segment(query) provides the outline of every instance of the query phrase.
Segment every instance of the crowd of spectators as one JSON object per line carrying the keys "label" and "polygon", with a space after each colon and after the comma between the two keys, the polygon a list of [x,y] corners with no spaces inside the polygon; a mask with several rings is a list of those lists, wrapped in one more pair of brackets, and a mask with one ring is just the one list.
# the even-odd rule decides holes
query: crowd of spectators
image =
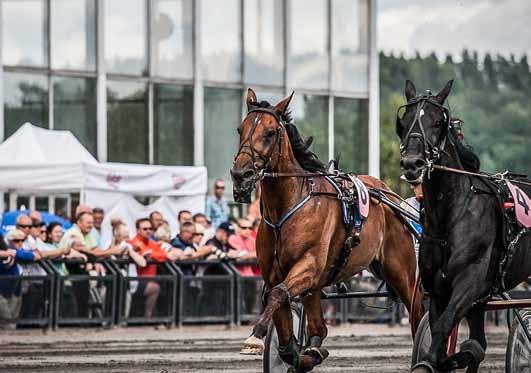
{"label": "crowd of spectators", "polygon": [[[64,232],[61,223],[55,222],[45,225],[38,210],[17,216],[15,229],[10,230],[0,240],[0,275],[45,276],[46,272],[39,263],[42,259],[51,259],[56,272],[62,276],[73,274],[88,274],[92,281],[64,281],[62,300],[65,314],[89,318],[106,297],[105,275],[107,270],[100,259],[107,258],[124,259],[120,269],[124,275],[138,280],[129,282],[126,299],[125,312],[129,314],[134,294],[143,297],[143,317],[154,316],[162,285],[152,278],[161,270],[157,263],[163,263],[167,261],[178,262],[184,274],[190,276],[201,276],[209,269],[208,265],[197,264],[198,261],[241,259],[256,259],[255,241],[260,209],[251,205],[249,217],[236,220],[230,217],[228,203],[224,196],[225,182],[218,178],[214,184],[214,194],[206,200],[206,212],[193,214],[188,210],[178,211],[178,231],[172,235],[170,225],[161,212],[153,211],[147,216],[137,220],[134,227],[129,227],[118,217],[110,218],[113,235],[111,244],[104,248],[99,237],[105,213],[102,209],[81,204],[76,209],[72,227]],[[20,318],[41,317],[44,311],[45,282],[34,277],[27,281],[0,280],[0,321]],[[260,274],[258,265],[246,264],[239,265],[236,261],[236,267],[242,276],[255,276]],[[197,263],[186,264],[191,259]],[[71,260],[56,260],[64,257]]]}

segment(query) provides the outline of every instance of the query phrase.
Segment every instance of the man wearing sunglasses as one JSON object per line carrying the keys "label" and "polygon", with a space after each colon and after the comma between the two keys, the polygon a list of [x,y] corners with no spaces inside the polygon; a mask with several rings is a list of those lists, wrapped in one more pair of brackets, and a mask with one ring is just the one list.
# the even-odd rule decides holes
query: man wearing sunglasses
{"label": "man wearing sunglasses", "polygon": [[[239,219],[236,234],[232,235],[228,238],[228,242],[231,248],[227,255],[231,258],[245,260],[256,259],[256,243],[255,239],[251,234],[253,227],[252,222],[247,219]],[[252,276],[261,274],[257,266],[243,265],[245,266],[236,266],[242,276]]]}
{"label": "man wearing sunglasses", "polygon": [[227,221],[229,217],[229,209],[227,201],[224,196],[225,186],[225,182],[221,179],[217,178],[214,183],[214,195],[208,198],[206,202],[206,215],[207,219],[211,221],[214,228],[217,228],[222,223]]}
{"label": "man wearing sunglasses", "polygon": [[[164,251],[158,243],[151,239],[153,232],[153,225],[149,218],[142,218],[137,220],[135,224],[137,231],[137,235],[129,241],[135,250],[141,255],[156,262],[161,263],[165,262],[168,258],[168,254]],[[145,308],[144,315],[147,319],[153,315],[160,292],[160,285],[155,281],[140,281],[137,293],[145,295]],[[157,266],[154,264],[150,264],[144,267],[137,267],[138,276],[143,277],[157,276]]]}

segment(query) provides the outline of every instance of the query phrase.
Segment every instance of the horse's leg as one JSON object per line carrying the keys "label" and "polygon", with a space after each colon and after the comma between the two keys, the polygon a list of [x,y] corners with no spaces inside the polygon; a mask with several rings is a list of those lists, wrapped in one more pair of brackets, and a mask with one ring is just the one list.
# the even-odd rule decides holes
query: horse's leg
{"label": "horse's leg", "polygon": [[[448,304],[437,321],[434,314],[433,320],[430,320],[432,340],[427,360],[440,370],[462,369],[474,363],[480,364],[484,357],[484,352],[480,344],[474,340],[464,341],[459,352],[449,358],[447,354],[447,344],[448,338],[453,327],[459,324],[462,318],[469,313],[472,308],[473,302],[478,299],[481,293],[479,284],[472,284],[478,280],[470,276],[470,274],[478,273],[482,270],[473,265],[468,268],[466,272],[462,272],[457,275],[453,281],[454,287]],[[437,301],[433,310],[437,311]],[[430,305],[430,313],[432,308]]]}
{"label": "horse's leg", "polygon": [[[299,366],[299,350],[296,337],[293,334],[293,329],[291,307],[290,302],[284,302],[279,307],[275,313],[274,311],[273,318],[274,324],[276,329],[279,341],[279,355],[283,361],[294,366]],[[304,320],[300,320],[301,324]]]}
{"label": "horse's leg", "polygon": [[287,302],[292,298],[300,295],[312,288],[316,287],[320,277],[317,272],[315,260],[312,255],[307,255],[294,265],[286,277],[284,281],[270,289],[267,296],[266,307],[253,330],[253,335],[260,339],[264,337],[267,332],[268,325],[272,318],[274,313],[278,310],[281,305]]}
{"label": "horse's leg", "polygon": [[321,295],[320,291],[316,291],[302,299],[305,308],[308,325],[307,323],[308,342],[305,350],[304,350],[300,359],[300,367],[304,372],[304,367],[312,368],[317,365],[322,363],[323,360],[327,358],[329,354],[327,350],[321,347],[323,341],[326,337],[328,332],[323,315],[321,303]]}
{"label": "horse's leg", "polygon": [[[481,346],[485,351],[487,347],[487,341],[485,335],[484,323],[485,319],[485,314],[484,307],[474,307],[466,316],[470,332],[470,339],[476,340]],[[475,361],[467,367],[467,373],[475,373],[479,371],[479,366],[480,362]]]}

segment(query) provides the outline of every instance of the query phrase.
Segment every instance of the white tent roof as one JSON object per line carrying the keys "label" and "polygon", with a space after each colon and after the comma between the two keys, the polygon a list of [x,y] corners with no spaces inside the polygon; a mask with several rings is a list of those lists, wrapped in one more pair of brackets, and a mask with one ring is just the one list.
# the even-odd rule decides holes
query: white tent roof
{"label": "white tent roof", "polygon": [[26,122],[16,132],[0,145],[0,165],[10,166],[15,165],[19,166],[24,165],[51,165],[62,164],[60,165],[87,163],[90,164],[97,164],[98,162],[70,131],[52,131],[38,127]]}
{"label": "white tent roof", "polygon": [[76,192],[89,190],[122,193],[133,195],[166,196],[182,196],[205,195],[207,191],[207,173],[205,167],[169,166],[111,163],[99,163],[84,147],[70,131],[47,130],[26,123],[0,145],[0,191],[13,190],[30,193],[51,193]]}

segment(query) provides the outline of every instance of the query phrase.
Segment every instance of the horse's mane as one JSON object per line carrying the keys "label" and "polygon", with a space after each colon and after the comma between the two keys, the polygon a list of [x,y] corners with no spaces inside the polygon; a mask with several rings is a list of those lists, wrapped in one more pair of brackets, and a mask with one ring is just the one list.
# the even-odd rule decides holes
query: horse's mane
{"label": "horse's mane", "polygon": [[460,141],[456,138],[454,133],[452,129],[451,129],[448,134],[452,144],[454,144],[461,163],[465,170],[473,172],[478,172],[480,169],[480,160],[473,150],[472,146],[465,144],[464,141]]}
{"label": "horse's mane", "polygon": [[[311,136],[306,139],[300,134],[297,128],[293,123],[293,119],[290,111],[287,111],[280,116],[283,121],[295,158],[304,170],[311,172],[325,171],[327,169],[325,165],[310,149],[313,139]],[[267,101],[256,102],[250,105],[259,108],[273,109],[273,106]]]}

